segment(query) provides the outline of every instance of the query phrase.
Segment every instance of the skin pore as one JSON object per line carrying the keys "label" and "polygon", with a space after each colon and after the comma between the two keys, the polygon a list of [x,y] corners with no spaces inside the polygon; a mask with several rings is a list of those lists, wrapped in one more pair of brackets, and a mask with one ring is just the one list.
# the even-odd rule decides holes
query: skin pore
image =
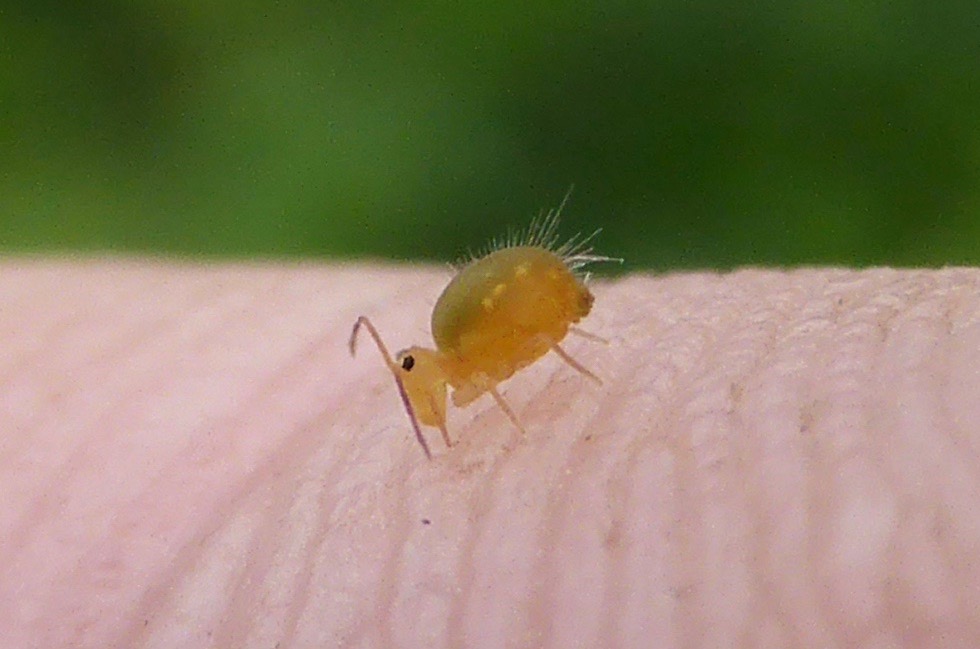
{"label": "skin pore", "polygon": [[582,326],[611,342],[568,339],[568,351],[604,380],[600,387],[554,357],[545,357],[498,386],[528,432],[523,437],[487,396],[448,415],[455,446],[447,450],[430,428],[431,462],[420,452],[387,369],[372,355],[348,356],[347,341],[354,318],[367,311],[395,349],[430,341],[427,318],[448,276],[441,270],[366,266],[203,265],[140,261],[7,259],[0,273],[0,422],[0,638],[17,647],[739,646],[743,647],[980,646],[980,506],[980,270],[745,270],[728,274],[635,275],[591,284],[596,304]]}

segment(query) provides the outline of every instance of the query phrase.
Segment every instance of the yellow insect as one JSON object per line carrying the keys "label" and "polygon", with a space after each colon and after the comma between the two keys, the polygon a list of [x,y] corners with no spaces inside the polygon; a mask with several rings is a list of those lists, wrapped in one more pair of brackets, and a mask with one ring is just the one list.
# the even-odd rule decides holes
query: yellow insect
{"label": "yellow insect", "polygon": [[589,242],[597,232],[581,240],[577,236],[559,247],[557,230],[560,213],[568,198],[568,193],[558,208],[533,221],[527,231],[510,236],[501,243],[493,241],[488,252],[467,262],[442,292],[432,312],[431,327],[436,349],[414,346],[402,351],[392,359],[376,328],[366,316],[360,316],[354,324],[349,343],[352,356],[361,326],[369,331],[393,376],[417,438],[428,459],[432,456],[419,424],[438,427],[448,448],[452,445],[446,426],[447,387],[452,387],[452,402],[460,408],[488,392],[519,431],[525,432],[516,415],[495,387],[551,350],[580,373],[601,384],[600,379],[566,353],[559,344],[569,331],[599,342],[603,339],[571,326],[589,314],[594,298],[584,283],[588,278],[579,271],[592,262],[621,260],[592,254]]}

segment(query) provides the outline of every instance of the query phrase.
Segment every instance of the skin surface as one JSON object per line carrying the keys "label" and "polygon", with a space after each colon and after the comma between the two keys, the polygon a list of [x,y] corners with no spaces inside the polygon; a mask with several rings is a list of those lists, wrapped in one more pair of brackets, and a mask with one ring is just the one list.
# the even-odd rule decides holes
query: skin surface
{"label": "skin surface", "polygon": [[390,376],[371,344],[351,360],[345,344],[356,315],[369,314],[392,349],[427,344],[430,309],[449,276],[444,270],[358,266],[211,266],[158,262],[6,260],[0,273],[0,636],[9,647],[812,647],[980,647],[980,271],[808,270],[638,276],[591,284],[597,303],[582,328],[611,339],[608,346],[570,336],[567,350],[606,381],[598,387],[549,354],[499,387],[529,431],[523,440],[487,396],[448,417],[457,446],[447,452],[434,429],[426,429],[435,459],[426,461],[411,432]]}

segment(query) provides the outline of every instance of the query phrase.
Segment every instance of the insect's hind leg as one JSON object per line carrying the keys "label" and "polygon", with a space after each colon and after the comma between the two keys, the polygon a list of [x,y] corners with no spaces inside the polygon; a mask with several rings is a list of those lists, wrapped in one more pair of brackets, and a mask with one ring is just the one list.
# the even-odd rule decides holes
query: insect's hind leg
{"label": "insect's hind leg", "polygon": [[609,344],[609,340],[590,332],[575,326],[571,326],[568,330],[570,334],[576,335],[591,341],[607,345]]}

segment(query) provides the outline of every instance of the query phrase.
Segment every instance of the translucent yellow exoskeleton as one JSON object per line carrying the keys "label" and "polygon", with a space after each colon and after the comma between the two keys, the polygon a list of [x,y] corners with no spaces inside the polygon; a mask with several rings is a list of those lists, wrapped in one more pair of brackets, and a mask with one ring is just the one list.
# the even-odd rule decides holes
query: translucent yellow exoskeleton
{"label": "translucent yellow exoskeleton", "polygon": [[599,378],[571,357],[558,345],[570,331],[600,342],[601,338],[572,327],[590,312],[594,299],[586,284],[587,275],[579,273],[589,262],[622,260],[594,255],[588,245],[593,235],[580,240],[576,237],[561,246],[556,245],[558,220],[568,194],[559,207],[533,222],[526,232],[511,236],[501,243],[493,242],[489,251],[462,266],[440,296],[432,312],[431,327],[436,349],[413,346],[391,357],[378,332],[366,316],[357,318],[349,343],[352,356],[361,326],[369,330],[394,378],[418,439],[427,457],[432,458],[419,424],[438,427],[447,446],[452,445],[446,426],[446,389],[451,387],[454,406],[462,407],[488,392],[522,434],[523,425],[495,387],[551,350],[578,372],[601,384]]}

